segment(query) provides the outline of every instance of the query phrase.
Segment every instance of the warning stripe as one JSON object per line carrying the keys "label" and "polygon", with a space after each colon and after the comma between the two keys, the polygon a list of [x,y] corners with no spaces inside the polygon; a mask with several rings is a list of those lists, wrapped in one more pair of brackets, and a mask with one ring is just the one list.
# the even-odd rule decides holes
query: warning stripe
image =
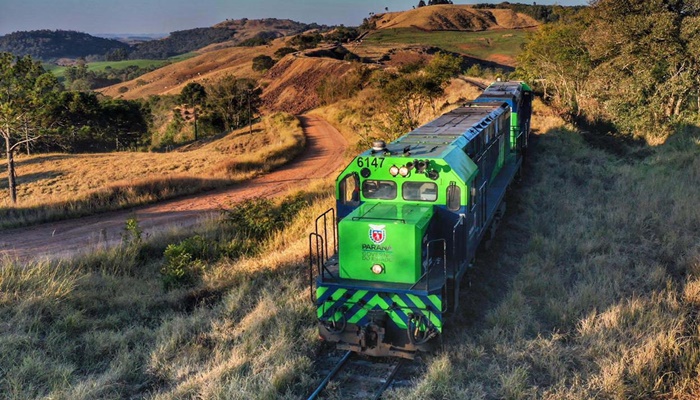
{"label": "warning stripe", "polygon": [[340,318],[339,310],[344,307],[348,310],[343,313],[348,323],[362,325],[369,322],[368,315],[369,311],[378,309],[386,311],[393,322],[404,330],[407,326],[410,314],[421,314],[427,317],[438,330],[442,332],[442,323],[441,300],[438,295],[420,296],[411,294],[379,293],[362,290],[353,291],[352,289],[323,287],[317,290],[317,302],[318,306],[317,315],[319,319],[328,320]]}

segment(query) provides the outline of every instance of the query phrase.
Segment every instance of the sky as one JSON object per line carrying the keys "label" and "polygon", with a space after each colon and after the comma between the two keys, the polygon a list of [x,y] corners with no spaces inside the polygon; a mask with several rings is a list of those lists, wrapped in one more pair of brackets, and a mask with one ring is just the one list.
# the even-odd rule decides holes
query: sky
{"label": "sky", "polygon": [[[18,31],[45,29],[74,30],[93,34],[106,33],[138,33],[145,34],[168,33],[172,31],[211,26],[227,19],[253,18],[273,18],[290,19],[301,22],[331,25],[343,24],[349,26],[357,26],[371,12],[382,13],[387,6],[390,12],[411,9],[419,1],[398,0],[225,0],[0,0],[0,35]],[[553,1],[539,0],[537,4],[582,5],[588,4],[586,0],[565,0]],[[470,4],[488,2],[498,3],[502,1],[474,0],[455,0],[455,4]],[[531,2],[522,0],[523,4]]]}

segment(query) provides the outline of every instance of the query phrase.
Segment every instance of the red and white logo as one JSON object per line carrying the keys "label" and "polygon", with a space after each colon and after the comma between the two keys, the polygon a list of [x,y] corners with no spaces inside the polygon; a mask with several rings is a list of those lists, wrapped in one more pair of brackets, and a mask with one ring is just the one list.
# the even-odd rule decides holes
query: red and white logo
{"label": "red and white logo", "polygon": [[378,245],[384,242],[386,238],[386,234],[385,225],[374,225],[370,224],[369,227],[370,227],[369,232],[369,236],[373,243]]}

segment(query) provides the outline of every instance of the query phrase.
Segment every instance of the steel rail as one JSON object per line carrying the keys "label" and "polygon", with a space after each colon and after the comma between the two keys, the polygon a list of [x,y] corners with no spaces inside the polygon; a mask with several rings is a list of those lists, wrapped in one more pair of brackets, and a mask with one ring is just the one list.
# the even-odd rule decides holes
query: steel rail
{"label": "steel rail", "polygon": [[316,390],[312,393],[308,400],[315,400],[318,396],[325,388],[329,382],[337,373],[343,366],[353,353],[352,351],[348,351],[341,359],[336,365],[333,369],[320,384]]}
{"label": "steel rail", "polygon": [[380,400],[383,393],[387,389],[394,379],[397,373],[406,361],[405,359],[399,359],[397,363],[394,367],[389,376],[384,383],[380,388],[375,395],[374,400]]}

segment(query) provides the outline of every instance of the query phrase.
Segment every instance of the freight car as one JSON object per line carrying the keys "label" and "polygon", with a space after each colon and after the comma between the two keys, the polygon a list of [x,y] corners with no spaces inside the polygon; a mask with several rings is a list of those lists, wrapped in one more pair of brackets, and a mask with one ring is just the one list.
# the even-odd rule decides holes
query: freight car
{"label": "freight car", "polygon": [[357,156],[340,174],[336,183],[337,205],[316,219],[316,231],[309,236],[311,297],[316,305],[320,336],[340,348],[374,356],[395,356],[412,359],[419,351],[431,351],[449,316],[458,309],[460,283],[481,245],[489,241],[505,211],[505,193],[520,171],[528,141],[532,96],[532,90],[524,82],[494,82],[476,99],[443,115],[388,144],[378,141],[368,150]]}

